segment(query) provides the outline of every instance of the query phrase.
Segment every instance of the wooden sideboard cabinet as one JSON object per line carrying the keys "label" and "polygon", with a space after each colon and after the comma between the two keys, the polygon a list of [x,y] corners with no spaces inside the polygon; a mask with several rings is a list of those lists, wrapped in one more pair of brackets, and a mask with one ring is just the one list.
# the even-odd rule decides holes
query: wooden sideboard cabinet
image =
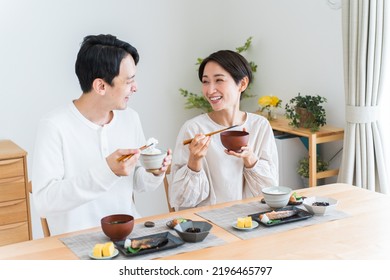
{"label": "wooden sideboard cabinet", "polygon": [[339,171],[338,169],[334,169],[321,172],[317,172],[317,144],[325,143],[334,141],[343,140],[344,136],[344,129],[326,125],[322,127],[318,132],[311,132],[310,129],[300,128],[295,128],[289,125],[289,120],[282,116],[278,116],[275,120],[271,120],[270,123],[274,131],[278,131],[295,135],[308,138],[308,146],[309,150],[308,154],[309,158],[309,186],[312,187],[317,185],[317,179],[325,178],[335,176],[337,176]]}
{"label": "wooden sideboard cabinet", "polygon": [[30,240],[32,239],[28,185],[27,164],[27,152],[22,149],[10,140],[0,140],[0,246],[13,243]]}

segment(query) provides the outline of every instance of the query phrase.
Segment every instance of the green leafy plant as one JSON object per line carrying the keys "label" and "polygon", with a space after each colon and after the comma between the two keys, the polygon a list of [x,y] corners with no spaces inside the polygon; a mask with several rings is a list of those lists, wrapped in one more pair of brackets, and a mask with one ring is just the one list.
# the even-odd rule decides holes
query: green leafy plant
{"label": "green leafy plant", "polygon": [[291,99],[285,106],[285,114],[286,118],[290,120],[289,124],[294,127],[298,127],[309,128],[313,132],[319,131],[320,127],[326,125],[326,112],[322,104],[328,101],[327,99],[318,95],[314,96],[308,95],[302,96],[299,92],[297,96]]}
{"label": "green leafy plant", "polygon": [[[196,94],[180,87],[179,91],[182,96],[186,98],[185,109],[200,109],[205,112],[211,112],[212,108],[208,101],[204,98],[203,94]],[[241,53],[245,52],[250,48],[252,41],[253,37],[249,37],[244,44],[244,45],[236,48],[236,52]],[[250,94],[250,87],[242,95],[242,99],[254,97],[256,95]],[[253,73],[256,73],[257,69],[257,64],[252,61],[249,61],[250,66]],[[195,65],[200,65],[204,59],[198,58]]]}
{"label": "green leafy plant", "polygon": [[[298,163],[298,167],[297,172],[300,176],[305,178],[309,178],[309,158],[307,157],[303,157],[305,158],[300,159]],[[328,162],[317,157],[317,172],[320,172],[328,170],[329,164]]]}

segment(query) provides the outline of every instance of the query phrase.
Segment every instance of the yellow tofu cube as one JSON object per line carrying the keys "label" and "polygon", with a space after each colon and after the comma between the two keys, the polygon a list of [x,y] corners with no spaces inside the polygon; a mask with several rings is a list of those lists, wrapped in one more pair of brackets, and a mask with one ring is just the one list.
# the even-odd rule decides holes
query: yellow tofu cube
{"label": "yellow tofu cube", "polygon": [[240,228],[244,228],[245,226],[245,218],[238,218],[237,221],[237,227]]}
{"label": "yellow tofu cube", "polygon": [[103,253],[102,249],[103,249],[104,244],[99,244],[101,243],[97,244],[96,244],[93,249],[93,256],[99,258],[103,256],[102,253]]}
{"label": "yellow tofu cube", "polygon": [[246,217],[244,219],[244,227],[247,228],[252,228],[252,217],[250,216]]}
{"label": "yellow tofu cube", "polygon": [[108,242],[106,243],[105,243],[102,249],[102,253],[103,257],[109,257],[113,255],[115,248],[113,242]]}

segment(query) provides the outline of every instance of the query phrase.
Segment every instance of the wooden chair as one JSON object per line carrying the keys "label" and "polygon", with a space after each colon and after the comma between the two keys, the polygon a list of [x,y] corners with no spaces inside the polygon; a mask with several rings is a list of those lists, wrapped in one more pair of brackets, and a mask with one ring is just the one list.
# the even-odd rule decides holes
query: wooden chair
{"label": "wooden chair", "polygon": [[[40,219],[43,232],[44,237],[50,237],[51,235],[50,231],[46,218],[42,218],[42,216]],[[30,196],[31,198],[32,194],[32,183],[30,180],[28,183],[28,188]]]}
{"label": "wooden chair", "polygon": [[165,174],[164,181],[164,185],[166,197],[168,208],[169,212],[175,212],[175,209],[172,207],[171,206],[169,200],[169,182],[167,176],[168,175],[170,174],[171,170],[171,166],[170,164]]}

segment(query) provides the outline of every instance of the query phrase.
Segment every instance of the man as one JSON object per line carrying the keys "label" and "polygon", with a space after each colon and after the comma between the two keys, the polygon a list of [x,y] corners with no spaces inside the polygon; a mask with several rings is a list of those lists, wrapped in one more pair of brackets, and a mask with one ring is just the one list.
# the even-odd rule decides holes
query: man
{"label": "man", "polygon": [[[156,189],[163,181],[164,174],[171,161],[171,150],[169,150],[160,170],[155,174],[148,173],[138,162],[140,152],[138,148],[145,145],[146,141],[138,114],[127,106],[130,96],[137,91],[137,84],[135,80],[136,68],[139,58],[137,50],[128,43],[122,41],[111,35],[86,36],[83,41],[76,60],[75,69],[82,91],[81,97],[50,113],[40,121],[35,147],[33,169],[33,196],[36,208],[40,216],[47,218],[52,235],[98,226],[101,218],[107,215],[119,213],[128,214],[139,217],[132,199],[133,190],[142,192]],[[134,154],[131,158],[125,161],[118,161],[121,155]]]}

